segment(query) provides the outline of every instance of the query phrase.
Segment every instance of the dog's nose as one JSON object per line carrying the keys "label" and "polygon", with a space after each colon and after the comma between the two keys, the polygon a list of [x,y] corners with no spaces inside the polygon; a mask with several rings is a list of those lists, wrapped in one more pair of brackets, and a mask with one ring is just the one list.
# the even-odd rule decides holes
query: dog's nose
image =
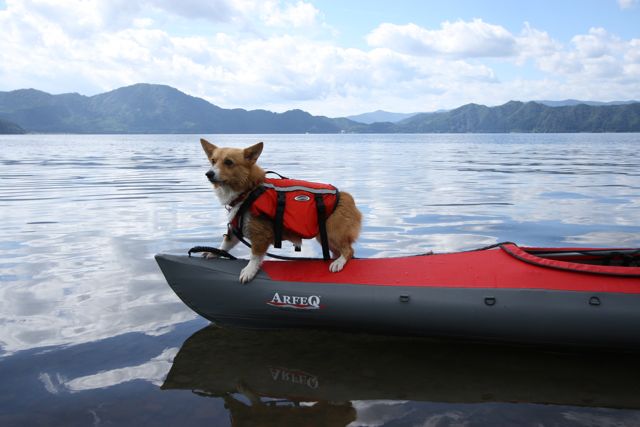
{"label": "dog's nose", "polygon": [[215,180],[215,172],[212,170],[210,170],[206,172],[206,176],[210,182],[214,182]]}

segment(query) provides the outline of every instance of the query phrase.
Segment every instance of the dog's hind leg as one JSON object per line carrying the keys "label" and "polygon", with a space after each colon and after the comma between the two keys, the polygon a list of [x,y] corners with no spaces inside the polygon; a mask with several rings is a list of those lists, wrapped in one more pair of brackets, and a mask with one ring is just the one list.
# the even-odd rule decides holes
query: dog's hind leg
{"label": "dog's hind leg", "polygon": [[331,263],[329,268],[331,272],[338,272],[342,270],[346,264],[353,256],[354,251],[350,243],[345,245],[338,249],[340,256]]}
{"label": "dog's hind leg", "polygon": [[356,207],[352,196],[342,191],[339,203],[332,215],[327,218],[326,225],[329,245],[333,252],[340,255],[331,263],[329,268],[331,272],[337,272],[341,271],[354,254],[353,245],[359,234],[361,226],[361,214]]}

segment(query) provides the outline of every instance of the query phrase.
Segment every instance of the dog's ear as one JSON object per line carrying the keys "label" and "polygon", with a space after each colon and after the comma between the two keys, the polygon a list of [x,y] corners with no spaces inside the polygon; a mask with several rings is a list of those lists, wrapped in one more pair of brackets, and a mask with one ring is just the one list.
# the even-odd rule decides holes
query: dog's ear
{"label": "dog's ear", "polygon": [[203,149],[209,159],[212,155],[213,151],[214,151],[219,147],[217,147],[206,140],[201,138],[200,141],[203,148]]}
{"label": "dog's ear", "polygon": [[263,149],[263,142],[260,142],[250,147],[244,149],[244,156],[247,161],[252,164],[254,164],[257,160],[261,153]]}

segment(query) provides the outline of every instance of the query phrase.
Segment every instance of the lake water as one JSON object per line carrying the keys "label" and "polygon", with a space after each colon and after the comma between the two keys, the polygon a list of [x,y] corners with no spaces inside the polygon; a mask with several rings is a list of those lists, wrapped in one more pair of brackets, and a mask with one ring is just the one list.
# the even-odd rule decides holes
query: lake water
{"label": "lake water", "polygon": [[[563,352],[318,332],[247,332],[213,328],[183,305],[166,284],[152,257],[157,252],[181,253],[198,244],[217,245],[225,229],[225,215],[203,174],[208,167],[196,135],[26,135],[0,137],[0,425],[192,425],[473,426],[492,425],[597,426],[640,425],[640,377],[636,356]],[[358,257],[375,257],[469,249],[508,240],[531,246],[640,246],[640,134],[466,135],[212,135],[205,137],[221,146],[248,146],[260,140],[266,142],[260,164],[290,177],[328,182],[352,193],[365,217],[363,231],[355,250]],[[320,247],[313,243],[304,245],[303,255],[320,256]],[[237,248],[236,253],[247,257],[247,249]]]}

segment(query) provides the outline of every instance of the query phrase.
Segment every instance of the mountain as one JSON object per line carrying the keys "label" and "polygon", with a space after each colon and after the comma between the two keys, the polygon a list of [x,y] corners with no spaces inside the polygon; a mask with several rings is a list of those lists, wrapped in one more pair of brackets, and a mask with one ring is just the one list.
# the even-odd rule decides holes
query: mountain
{"label": "mountain", "polygon": [[552,107],[569,106],[573,106],[577,105],[582,104],[593,106],[616,105],[621,105],[632,104],[640,101],[612,101],[608,102],[592,101],[584,101],[572,99],[567,99],[565,100],[557,101],[541,100],[537,101],[533,101],[544,105]]}
{"label": "mountain", "polygon": [[469,104],[447,112],[439,113],[420,114],[400,122],[396,126],[394,131],[410,133],[488,133],[533,132],[558,133],[573,132],[640,132],[640,103],[621,105],[591,106],[583,104],[560,107],[551,107],[535,102],[526,102],[511,101],[495,108],[474,104]]}
{"label": "mountain", "polygon": [[25,89],[0,93],[0,127],[11,129],[47,133],[199,133],[338,133],[343,132],[366,133],[463,133],[522,132],[640,132],[640,103],[613,105],[588,105],[583,103],[554,107],[535,102],[511,101],[501,106],[491,107],[475,104],[468,104],[453,110],[430,113],[420,113],[394,123],[387,120],[369,124],[359,123],[348,118],[332,118],[312,115],[301,110],[291,110],[280,114],[262,110],[225,109],[166,85],[137,84],[90,97],[74,93],[55,95],[33,89]]}
{"label": "mountain", "polygon": [[0,119],[0,134],[24,134],[25,130],[18,125],[14,123],[4,120]]}
{"label": "mountain", "polygon": [[407,119],[419,113],[399,113],[389,112],[381,110],[377,110],[377,111],[350,116],[347,116],[346,119],[365,124],[370,124],[378,122],[386,122],[395,123]]}
{"label": "mountain", "polygon": [[192,97],[170,86],[146,84],[137,84],[90,97],[73,93],[69,94],[53,95],[33,89],[18,90],[10,92],[0,92],[0,118],[12,121],[32,132],[67,133],[307,133],[338,133],[344,130],[356,130],[363,125],[344,119],[332,119],[321,116],[315,116],[300,110],[293,110],[282,113],[275,113],[263,110],[223,109],[200,98]]}

